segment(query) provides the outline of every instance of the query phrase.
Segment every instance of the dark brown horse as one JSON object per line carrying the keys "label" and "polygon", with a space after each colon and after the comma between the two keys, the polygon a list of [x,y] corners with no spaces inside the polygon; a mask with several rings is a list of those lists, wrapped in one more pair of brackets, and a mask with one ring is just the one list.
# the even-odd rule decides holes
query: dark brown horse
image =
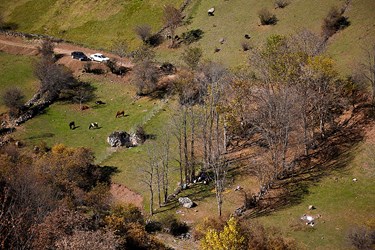
{"label": "dark brown horse", "polygon": [[120,111],[117,111],[116,115],[116,119],[117,118],[122,116],[123,118],[125,115],[124,110]]}

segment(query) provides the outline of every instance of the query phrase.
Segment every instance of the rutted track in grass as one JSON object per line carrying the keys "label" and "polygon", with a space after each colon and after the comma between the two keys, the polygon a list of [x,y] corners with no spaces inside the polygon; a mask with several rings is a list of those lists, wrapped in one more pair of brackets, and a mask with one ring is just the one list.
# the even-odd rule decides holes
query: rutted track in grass
{"label": "rutted track in grass", "polygon": [[[153,109],[145,116],[143,118],[141,122],[132,126],[129,130],[128,132],[129,134],[134,133],[139,126],[144,127],[147,123],[148,122],[163,109],[168,101],[167,99],[163,99],[158,105],[155,105]],[[115,153],[118,151],[115,149],[113,150],[107,150],[108,154],[102,159],[97,163],[100,164],[104,162]]]}

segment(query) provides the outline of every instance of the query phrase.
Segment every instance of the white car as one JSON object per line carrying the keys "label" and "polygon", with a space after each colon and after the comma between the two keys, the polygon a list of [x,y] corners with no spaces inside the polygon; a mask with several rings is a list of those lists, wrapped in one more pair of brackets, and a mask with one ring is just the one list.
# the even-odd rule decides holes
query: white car
{"label": "white car", "polygon": [[109,58],[100,53],[94,53],[96,54],[91,54],[90,57],[93,61],[102,62],[106,62],[110,60]]}

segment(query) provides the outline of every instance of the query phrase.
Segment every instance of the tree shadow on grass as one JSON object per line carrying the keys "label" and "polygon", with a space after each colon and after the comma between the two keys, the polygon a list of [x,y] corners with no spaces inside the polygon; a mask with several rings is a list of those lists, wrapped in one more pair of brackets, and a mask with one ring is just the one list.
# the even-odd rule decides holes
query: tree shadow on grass
{"label": "tree shadow on grass", "polygon": [[50,138],[55,136],[55,134],[53,133],[43,133],[35,135],[34,135],[27,138],[27,139],[32,140],[37,139]]}
{"label": "tree shadow on grass", "polygon": [[100,182],[111,183],[111,179],[113,175],[120,172],[118,168],[113,166],[99,166],[98,169],[100,173]]}
{"label": "tree shadow on grass", "polygon": [[295,205],[300,204],[305,196],[309,194],[309,188],[319,182],[322,178],[327,176],[338,170],[344,173],[348,171],[347,167],[354,158],[353,151],[364,138],[364,129],[369,123],[370,119],[357,119],[349,124],[348,120],[342,123],[339,127],[332,131],[330,131],[330,135],[324,140],[320,141],[316,151],[311,154],[307,157],[301,157],[294,161],[294,166],[289,173],[285,173],[284,177],[280,178],[273,183],[267,194],[262,197],[255,208],[246,212],[244,218],[253,218],[266,215],[273,212]]}
{"label": "tree shadow on grass", "polygon": [[188,197],[194,202],[198,202],[203,200],[206,198],[214,195],[211,191],[214,187],[211,185],[198,184],[194,184],[194,185],[187,189],[182,191],[175,199],[164,206],[158,209],[156,213],[161,213],[175,209],[181,206],[178,201],[179,196],[180,197]]}

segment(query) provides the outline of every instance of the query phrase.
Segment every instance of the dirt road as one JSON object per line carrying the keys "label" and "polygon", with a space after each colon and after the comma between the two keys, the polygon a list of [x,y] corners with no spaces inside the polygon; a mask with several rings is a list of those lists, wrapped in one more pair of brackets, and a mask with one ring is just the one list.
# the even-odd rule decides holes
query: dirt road
{"label": "dirt road", "polygon": [[[113,54],[76,45],[62,42],[63,43],[56,43],[54,51],[57,54],[62,55],[58,62],[65,65],[75,72],[83,67],[84,63],[77,60],[72,59],[70,56],[71,52],[76,51],[81,51],[88,55],[95,53],[102,53],[111,58],[115,58],[120,65],[131,68],[133,65],[129,59],[125,58],[121,58]],[[0,34],[0,50],[10,54],[23,55],[38,55],[38,48],[41,44],[41,40],[27,40],[19,37],[7,36],[3,34]]]}

